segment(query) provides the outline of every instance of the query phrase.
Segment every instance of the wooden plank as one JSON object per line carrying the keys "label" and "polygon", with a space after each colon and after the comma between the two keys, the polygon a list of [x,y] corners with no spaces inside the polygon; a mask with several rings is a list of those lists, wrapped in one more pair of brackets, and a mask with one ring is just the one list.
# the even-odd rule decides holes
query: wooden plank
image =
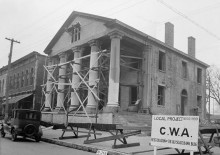
{"label": "wooden plank", "polygon": [[86,131],[77,131],[80,133],[86,133],[90,134],[88,133],[98,135],[102,135],[102,133],[97,133]]}
{"label": "wooden plank", "polygon": [[40,121],[40,125],[47,127],[53,126],[53,123],[42,121]]}
{"label": "wooden plank", "polygon": [[59,137],[60,140],[65,139],[79,138],[77,137],[79,136],[70,136],[62,137],[63,136]]}
{"label": "wooden plank", "polygon": [[88,128],[92,127],[97,130],[103,131],[116,130],[117,128],[116,129],[116,124],[100,124],[94,123],[96,124],[86,123],[69,123],[68,126],[83,128],[90,129]]}
{"label": "wooden plank", "polygon": [[117,130],[118,129],[129,130],[136,130],[147,131],[151,131],[151,126],[130,126],[116,125]]}
{"label": "wooden plank", "polygon": [[74,132],[76,130],[68,129],[62,129],[62,131],[70,132]]}
{"label": "wooden plank", "polygon": [[220,133],[220,126],[200,126],[199,129],[202,134],[205,134],[216,133],[216,130],[217,128]]}
{"label": "wooden plank", "polygon": [[53,129],[66,129],[65,125],[63,124],[54,124],[53,127]]}
{"label": "wooden plank", "polygon": [[85,139],[84,144],[96,143],[105,141],[109,141],[117,139],[119,139],[127,137],[138,134],[142,133],[139,131],[135,131],[133,132],[126,133],[118,135],[117,135],[106,137],[95,139],[90,140],[86,140]]}
{"label": "wooden plank", "polygon": [[65,139],[69,139],[78,138],[82,138],[90,136],[88,135],[81,135],[79,136],[69,136],[63,137],[59,137],[60,140]]}
{"label": "wooden plank", "polygon": [[116,124],[92,124],[92,127],[96,130],[105,131],[114,130],[118,129],[116,127]]}
{"label": "wooden plank", "polygon": [[122,148],[129,147],[140,146],[140,143],[128,143],[130,144],[125,144],[113,145],[112,147],[113,149]]}
{"label": "wooden plank", "polygon": [[[99,124],[95,123],[97,124],[85,123],[68,123],[68,126],[83,128],[88,129],[91,127],[92,127],[97,130],[103,131],[116,130],[117,128],[116,129],[116,124]],[[56,124],[47,122],[41,121],[41,125],[48,127],[49,126],[53,126],[53,129],[64,129],[66,128],[64,124]]]}
{"label": "wooden plank", "polygon": [[75,132],[82,133],[86,133],[90,134],[88,133],[98,135],[102,135],[102,133],[95,133],[97,132],[93,133],[95,132],[83,131],[78,130],[66,129],[62,129],[62,131],[69,132]]}

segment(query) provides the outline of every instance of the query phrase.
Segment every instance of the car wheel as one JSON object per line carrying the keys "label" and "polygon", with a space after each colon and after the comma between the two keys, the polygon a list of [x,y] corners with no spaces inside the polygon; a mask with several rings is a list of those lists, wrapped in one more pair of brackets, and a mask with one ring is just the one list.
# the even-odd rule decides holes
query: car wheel
{"label": "car wheel", "polygon": [[35,141],[38,142],[41,140],[41,136],[35,136]]}
{"label": "car wheel", "polygon": [[14,129],[12,129],[11,133],[12,137],[12,141],[16,141],[17,137],[17,135]]}
{"label": "car wheel", "polygon": [[36,132],[37,131],[34,125],[33,124],[29,124],[25,126],[24,129],[25,135],[29,136],[29,137],[33,136]]}
{"label": "car wheel", "polygon": [[1,137],[3,137],[4,138],[6,133],[3,131],[1,131]]}

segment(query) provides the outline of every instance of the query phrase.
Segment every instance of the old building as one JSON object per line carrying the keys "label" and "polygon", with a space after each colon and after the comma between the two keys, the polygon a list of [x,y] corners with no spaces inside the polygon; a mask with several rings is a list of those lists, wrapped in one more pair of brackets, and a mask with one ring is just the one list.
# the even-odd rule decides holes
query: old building
{"label": "old building", "polygon": [[44,111],[55,111],[59,112],[63,111],[76,110],[81,104],[81,111],[83,104],[87,113],[94,113],[98,111],[100,115],[107,113],[137,112],[141,113],[183,115],[199,115],[204,117],[205,111],[205,83],[206,69],[208,65],[196,59],[195,38],[191,37],[188,38],[188,54],[174,48],[174,25],[169,22],[165,24],[165,42],[162,42],[118,20],[74,11],[65,22],[48,45],[44,51],[49,57],[47,72],[47,82],[45,85],[45,100]]}
{"label": "old building", "polygon": [[[6,83],[7,69],[6,67],[2,67],[0,70],[0,103],[2,103],[4,100],[3,100],[5,96]],[[3,109],[2,104],[0,104],[0,115],[4,114],[2,112]]]}
{"label": "old building", "polygon": [[[40,110],[41,104],[42,94],[42,90],[41,85],[43,84],[44,74],[44,70],[43,65],[45,65],[46,60],[46,56],[42,55],[37,52],[34,51],[27,55],[11,63],[11,69],[9,75],[9,112],[14,108],[32,109],[36,109]],[[6,82],[7,66],[0,68],[0,74],[1,92],[0,94],[2,99],[1,101],[3,114],[4,113],[5,107],[5,98]]]}

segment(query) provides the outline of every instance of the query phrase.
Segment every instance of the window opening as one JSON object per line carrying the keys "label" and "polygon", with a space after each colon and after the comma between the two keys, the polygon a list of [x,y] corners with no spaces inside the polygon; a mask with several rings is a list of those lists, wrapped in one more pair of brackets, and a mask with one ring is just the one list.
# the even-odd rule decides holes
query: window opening
{"label": "window opening", "polygon": [[164,71],[165,71],[166,67],[165,69],[165,53],[160,51],[159,52],[159,70]]}
{"label": "window opening", "polygon": [[157,101],[158,105],[164,106],[165,104],[165,87],[164,86],[160,86],[159,84],[158,89],[158,103]]}
{"label": "window opening", "polygon": [[187,63],[183,61],[182,62],[182,78],[186,79],[187,77]]}
{"label": "window opening", "polygon": [[197,69],[197,83],[201,83],[202,81],[202,69],[198,68]]}

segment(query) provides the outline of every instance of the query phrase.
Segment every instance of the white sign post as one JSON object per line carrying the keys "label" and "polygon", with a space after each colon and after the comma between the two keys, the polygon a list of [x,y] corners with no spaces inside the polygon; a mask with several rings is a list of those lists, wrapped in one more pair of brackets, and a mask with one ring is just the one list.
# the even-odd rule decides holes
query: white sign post
{"label": "white sign post", "polygon": [[193,154],[193,152],[198,150],[198,136],[199,120],[199,116],[184,116],[164,115],[153,115],[152,120],[151,141],[151,145],[154,146],[154,155],[156,155],[156,148],[157,146],[164,147],[168,147],[187,150],[190,150],[190,154]]}

